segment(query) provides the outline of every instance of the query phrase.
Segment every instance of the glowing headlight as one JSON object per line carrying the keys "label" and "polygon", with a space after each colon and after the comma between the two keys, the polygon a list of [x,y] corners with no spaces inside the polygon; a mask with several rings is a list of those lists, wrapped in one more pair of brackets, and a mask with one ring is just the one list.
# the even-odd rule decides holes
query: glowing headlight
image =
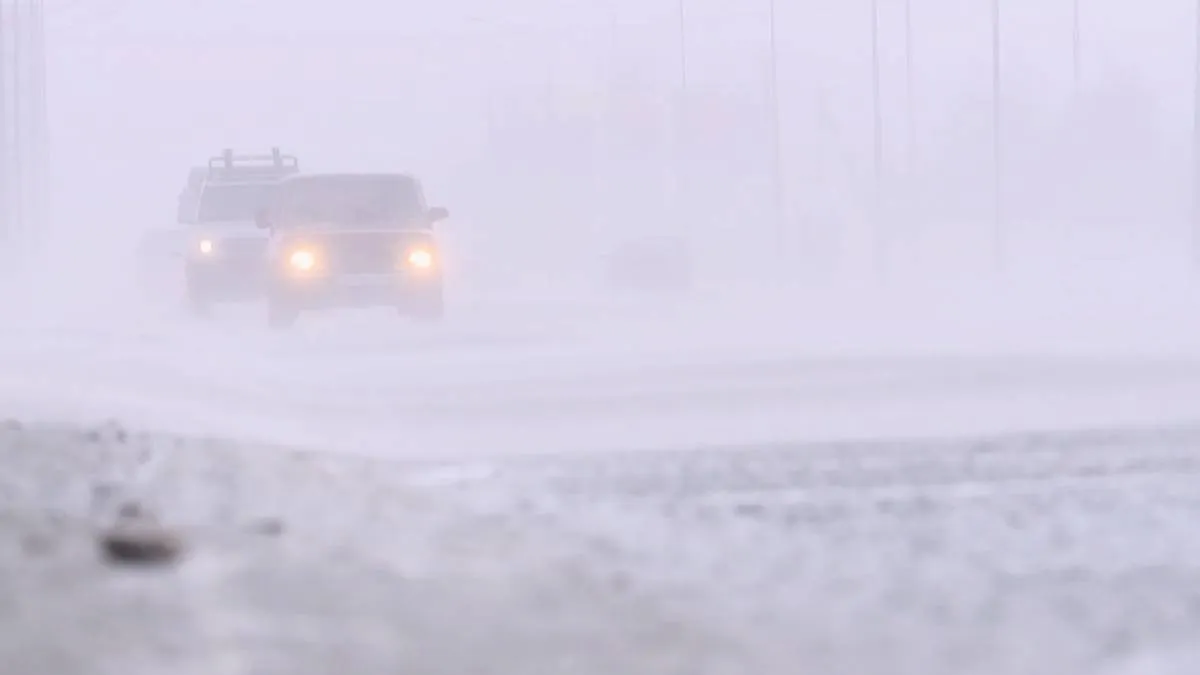
{"label": "glowing headlight", "polygon": [[214,250],[214,241],[207,239],[205,239],[198,242],[198,249],[200,253],[206,255],[211,254]]}
{"label": "glowing headlight", "polygon": [[315,267],[316,259],[312,251],[305,250],[297,250],[292,253],[289,258],[289,263],[291,267],[303,271],[309,271]]}
{"label": "glowing headlight", "polygon": [[433,262],[433,256],[430,251],[423,249],[416,249],[409,252],[407,256],[407,262],[411,265],[418,268],[428,268],[432,266]]}

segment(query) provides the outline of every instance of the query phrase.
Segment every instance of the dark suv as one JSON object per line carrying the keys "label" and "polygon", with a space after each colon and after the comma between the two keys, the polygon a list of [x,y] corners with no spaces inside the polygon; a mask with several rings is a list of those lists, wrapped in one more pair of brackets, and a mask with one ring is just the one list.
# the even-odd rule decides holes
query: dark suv
{"label": "dark suv", "polygon": [[275,186],[257,221],[270,232],[267,259],[267,309],[269,325],[279,327],[292,325],[301,312],[336,308],[383,306],[393,307],[405,316],[428,320],[441,319],[444,310],[442,268],[433,226],[449,215],[445,208],[427,206],[420,181],[404,174],[310,174],[287,178]]}
{"label": "dark suv", "polygon": [[297,158],[274,151],[268,155],[237,155],[227,150],[221,156],[212,158],[206,168],[191,171],[188,187],[180,197],[180,218],[188,227],[184,259],[188,304],[196,313],[206,313],[214,303],[253,299],[261,296],[267,240],[263,232],[255,227],[255,218],[264,203],[270,187],[281,179],[299,172]]}

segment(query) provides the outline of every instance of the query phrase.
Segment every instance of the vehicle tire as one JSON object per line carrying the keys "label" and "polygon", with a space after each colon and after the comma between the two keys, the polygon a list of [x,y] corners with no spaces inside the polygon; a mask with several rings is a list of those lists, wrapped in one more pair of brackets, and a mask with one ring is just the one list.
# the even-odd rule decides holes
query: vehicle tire
{"label": "vehicle tire", "polygon": [[299,311],[291,304],[278,298],[268,298],[267,303],[267,323],[269,328],[276,329],[284,329],[292,327],[298,318]]}

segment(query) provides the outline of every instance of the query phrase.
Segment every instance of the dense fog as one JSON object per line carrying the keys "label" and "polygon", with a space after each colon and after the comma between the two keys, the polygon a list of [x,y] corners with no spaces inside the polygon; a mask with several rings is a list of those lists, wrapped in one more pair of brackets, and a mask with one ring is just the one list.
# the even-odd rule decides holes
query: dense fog
{"label": "dense fog", "polygon": [[[776,10],[781,202],[775,205],[769,4],[690,0],[683,5],[683,45],[677,2],[382,3],[374,0],[263,0],[253,3],[112,0],[50,3],[47,19],[54,228],[111,242],[170,219],[186,168],[227,147],[250,150],[279,145],[300,155],[307,169],[401,169],[421,174],[433,199],[450,207],[455,220],[446,237],[475,272],[558,279],[588,267],[578,261],[640,232],[686,235],[708,274],[743,276],[781,255],[785,269],[812,277],[865,277],[882,254],[892,270],[929,270],[935,263],[968,275],[991,266],[995,247],[991,12],[988,3],[911,0],[912,53],[905,50],[905,2],[879,1],[881,164],[876,182],[870,2],[780,3]],[[1112,0],[1083,3],[1078,80],[1074,66],[1070,0],[1005,0],[1001,13],[1001,233],[1010,268],[1037,258],[1152,257],[1157,267],[1186,266],[1191,192],[1192,8],[1177,0],[1137,8]]]}
{"label": "dense fog", "polygon": [[[0,598],[0,659],[6,673],[436,673],[778,675],[812,674],[1051,675],[1195,672],[1200,357],[1194,231],[1196,0],[879,0],[876,24],[870,0],[776,0],[773,36],[770,0],[340,0],[46,0],[46,125],[39,124],[33,20],[0,6],[0,420]],[[214,154],[264,153],[277,146],[318,177],[205,170]],[[407,176],[329,176],[327,172],[406,172]]]}

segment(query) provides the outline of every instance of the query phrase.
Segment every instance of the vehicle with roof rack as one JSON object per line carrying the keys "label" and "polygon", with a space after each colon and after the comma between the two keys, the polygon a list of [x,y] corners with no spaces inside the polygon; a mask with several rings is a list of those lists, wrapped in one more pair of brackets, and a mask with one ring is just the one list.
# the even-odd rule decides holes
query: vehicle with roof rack
{"label": "vehicle with roof rack", "polygon": [[300,172],[298,157],[284,153],[277,147],[267,154],[237,154],[231,148],[209,159],[206,166],[194,167],[189,171],[187,183],[179,197],[178,221],[187,227],[184,257],[186,292],[189,307],[196,313],[205,314],[213,304],[258,298],[263,288],[267,237],[255,224],[255,218],[271,187],[279,181]]}

